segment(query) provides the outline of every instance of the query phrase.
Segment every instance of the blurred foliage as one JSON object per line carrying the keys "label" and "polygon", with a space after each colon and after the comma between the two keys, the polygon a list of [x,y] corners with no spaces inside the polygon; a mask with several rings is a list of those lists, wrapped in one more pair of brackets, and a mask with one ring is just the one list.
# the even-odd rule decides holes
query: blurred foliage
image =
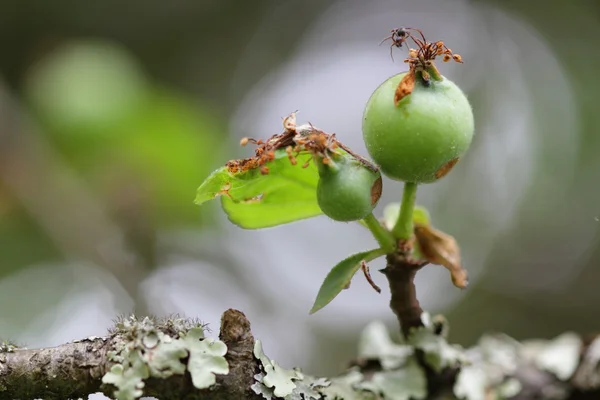
{"label": "blurred foliage", "polygon": [[[175,91],[149,82],[131,55],[112,43],[92,41],[73,43],[52,54],[48,59],[37,65],[28,81],[26,94],[53,143],[74,169],[84,174],[94,187],[99,187],[104,196],[111,196],[117,190],[133,187],[143,192],[152,209],[150,217],[159,226],[197,224],[197,210],[189,208],[190,197],[198,183],[219,160],[221,147],[217,141],[224,136],[224,124],[210,109]],[[124,187],[112,187],[115,183]]]}
{"label": "blurred foliage", "polygon": [[[34,219],[30,216],[17,204],[11,202],[9,211],[5,209],[5,213],[0,215],[0,253],[0,278],[4,274],[35,263],[44,260],[59,258],[59,253],[52,242],[51,238],[43,234],[40,230]],[[5,198],[4,201],[10,201]]]}
{"label": "blurred foliage", "polygon": [[[131,54],[114,42],[95,40],[78,40],[64,45],[40,60],[27,76],[24,95],[37,122],[36,126],[69,169],[77,174],[113,217],[125,232],[133,250],[153,266],[153,236],[157,230],[199,226],[210,222],[210,210],[200,211],[193,206],[193,194],[198,184],[222,158],[220,141],[225,135],[225,123],[209,106],[178,91],[153,82],[145,75],[143,69]],[[10,194],[10,187],[0,191],[3,205],[0,222],[0,232],[5,232],[0,245],[5,250],[0,252],[0,274],[6,274],[37,262],[62,257],[44,228],[31,220],[31,213],[42,212],[21,207],[18,200]],[[78,212],[71,208],[65,212]]]}

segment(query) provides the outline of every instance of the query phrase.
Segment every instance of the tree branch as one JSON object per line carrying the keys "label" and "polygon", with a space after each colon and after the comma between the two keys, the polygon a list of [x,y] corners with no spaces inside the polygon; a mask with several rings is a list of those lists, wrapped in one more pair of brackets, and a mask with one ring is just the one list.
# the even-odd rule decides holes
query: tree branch
{"label": "tree branch", "polygon": [[65,344],[55,348],[50,348],[30,350],[26,349],[18,349],[5,353],[0,353],[0,392],[4,398],[18,399],[39,398],[73,398],[84,397],[88,394],[100,391],[101,378],[105,372],[104,363],[110,342],[99,337],[78,342]]}
{"label": "tree branch", "polygon": [[[391,259],[383,272],[388,276],[394,294],[391,304],[405,330],[409,327],[416,327],[421,340],[390,346],[391,340],[382,338],[380,331],[370,337],[369,352],[344,375],[327,379],[311,377],[292,370],[285,370],[262,353],[250,330],[250,323],[241,311],[229,310],[223,314],[219,338],[227,347],[228,373],[217,373],[215,381],[198,390],[193,378],[199,364],[219,358],[206,350],[193,362],[193,351],[181,355],[173,345],[178,339],[189,340],[199,323],[178,318],[161,321],[132,318],[118,322],[116,327],[106,338],[93,337],[52,348],[29,350],[0,345],[0,399],[77,399],[99,391],[115,399],[115,386],[103,382],[103,377],[115,373],[114,365],[123,365],[124,353],[118,359],[114,353],[125,344],[136,351],[138,343],[143,343],[150,369],[160,364],[152,364],[152,354],[160,359],[163,366],[142,380],[143,395],[161,399],[247,400],[276,399],[296,400],[303,399],[320,400],[373,398],[374,394],[393,399],[398,390],[420,397],[424,394],[430,399],[454,398],[457,381],[463,380],[462,389],[469,388],[468,400],[487,397],[496,398],[555,400],[578,400],[600,398],[600,338],[590,338],[582,344],[576,335],[569,334],[554,341],[533,344],[519,343],[503,335],[488,337],[480,346],[458,354],[448,350],[453,346],[445,342],[443,331],[422,325],[421,310],[414,294],[413,277],[421,266],[401,263]],[[439,369],[433,366],[445,358],[453,357],[457,360],[467,356],[472,362]],[[177,373],[164,374],[166,367],[181,362],[186,367]],[[509,396],[500,395],[511,380],[520,387]],[[119,394],[120,399],[135,399],[142,395],[141,391],[134,396]],[[441,346],[437,358],[432,356],[432,345]],[[167,342],[168,351],[151,353]],[[193,337],[192,342],[197,344],[207,339]],[[426,376],[427,382],[419,383],[419,375]],[[571,365],[566,378],[564,365]],[[421,362],[420,367],[411,361],[415,358]],[[411,307],[398,308],[400,304],[411,304]],[[135,366],[126,371],[135,372]],[[157,345],[157,338],[164,340]],[[173,359],[164,359],[174,354]]]}
{"label": "tree branch", "polygon": [[[101,392],[112,399],[115,387],[102,383],[102,377],[115,363],[111,361],[108,353],[130,338],[126,337],[131,332],[121,331],[112,334],[108,337],[93,337],[52,348],[36,349],[14,349],[0,353],[0,399],[40,399],[57,400],[85,398],[92,393]],[[254,339],[250,330],[250,323],[241,311],[229,310],[222,315],[220,339],[227,345],[226,359],[229,365],[229,375],[217,375],[216,384],[209,389],[199,390],[194,387],[188,370],[182,375],[175,374],[165,379],[151,377],[145,381],[143,389],[145,396],[154,396],[161,400],[198,399],[214,400],[229,399],[233,400],[262,399],[249,388],[254,381],[253,377],[259,366],[253,355]],[[165,333],[176,335],[173,331],[173,325],[165,324],[159,328]],[[186,323],[186,327],[191,327],[192,323]]]}
{"label": "tree branch", "polygon": [[416,274],[426,263],[413,261],[406,258],[400,248],[398,251],[387,256],[387,264],[385,268],[379,271],[385,275],[388,280],[391,294],[390,307],[396,316],[399,322],[401,330],[405,338],[409,336],[410,329],[422,326],[421,317],[423,311],[417,298],[414,280]]}

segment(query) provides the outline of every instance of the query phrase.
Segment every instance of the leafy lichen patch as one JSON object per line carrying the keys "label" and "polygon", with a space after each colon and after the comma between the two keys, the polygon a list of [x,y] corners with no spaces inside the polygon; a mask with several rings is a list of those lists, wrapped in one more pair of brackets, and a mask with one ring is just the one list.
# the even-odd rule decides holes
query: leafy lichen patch
{"label": "leafy lichen patch", "polygon": [[262,384],[268,388],[273,389],[273,395],[277,397],[285,397],[291,394],[297,386],[294,381],[304,379],[303,375],[297,370],[288,370],[279,366],[276,361],[269,359],[264,352],[260,340],[255,341],[254,355],[261,363],[265,375],[262,378]]}
{"label": "leafy lichen patch", "polygon": [[116,342],[113,350],[108,354],[110,360],[115,363],[102,379],[103,383],[115,386],[114,396],[119,400],[135,400],[143,395],[144,381],[149,378],[167,378],[175,374],[181,375],[188,371],[191,376],[193,385],[198,389],[205,389],[215,384],[217,374],[227,374],[229,370],[225,356],[228,347],[221,341],[204,337],[204,326],[196,322],[186,322],[182,319],[164,320],[160,321],[147,317],[140,320],[133,316],[118,321],[111,333]]}

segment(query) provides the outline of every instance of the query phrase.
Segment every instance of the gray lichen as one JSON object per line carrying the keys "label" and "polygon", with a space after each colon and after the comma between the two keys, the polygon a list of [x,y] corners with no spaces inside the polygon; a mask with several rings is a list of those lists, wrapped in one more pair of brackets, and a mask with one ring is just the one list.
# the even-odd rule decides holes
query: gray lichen
{"label": "gray lichen", "polygon": [[19,346],[15,343],[9,340],[2,340],[4,341],[0,341],[0,353],[8,353],[13,352],[17,349],[22,347],[20,346]]}
{"label": "gray lichen", "polygon": [[175,374],[183,375],[186,371],[190,373],[194,387],[204,389],[213,386],[216,380],[215,374],[227,374],[229,370],[225,356],[228,347],[222,342],[204,337],[204,327],[200,324],[192,323],[183,319],[169,319],[160,321],[147,317],[141,320],[133,316],[118,321],[110,335],[123,339],[116,342],[113,350],[107,354],[114,364],[102,379],[103,383],[115,386],[114,396],[119,400],[135,400],[143,395],[144,381],[149,378],[167,378]]}
{"label": "gray lichen", "polygon": [[533,341],[519,342],[503,334],[491,334],[483,336],[475,347],[467,349],[447,342],[448,325],[443,318],[432,318],[425,312],[422,316],[423,327],[411,330],[406,340],[393,341],[383,323],[375,321],[364,329],[359,344],[359,356],[356,365],[339,377],[321,380],[321,386],[315,387],[316,378],[303,375],[297,370],[285,370],[265,355],[259,341],[255,347],[255,356],[262,364],[262,371],[255,376],[256,381],[252,389],[267,400],[275,399],[296,400],[304,399],[345,400],[402,400],[430,398],[428,379],[450,371],[448,380],[440,398],[449,398],[469,400],[508,399],[531,393],[530,371],[542,376],[547,386],[542,388],[547,395],[540,398],[564,398],[569,393],[566,389],[568,380],[580,378],[590,385],[600,386],[600,380],[594,381],[591,377],[597,376],[600,363],[600,339],[590,345],[587,368],[577,367],[582,348],[581,338],[568,332],[551,341]]}
{"label": "gray lichen", "polygon": [[329,400],[376,400],[376,396],[373,392],[365,390],[359,388],[360,383],[364,380],[364,375],[360,372],[358,368],[352,368],[343,375],[332,379],[327,387],[320,388],[319,392],[323,394],[323,398]]}
{"label": "gray lichen", "polygon": [[[261,382],[266,388],[271,389],[274,397],[285,398],[293,392],[296,387],[294,381],[301,380],[304,378],[303,374],[298,370],[288,370],[281,367],[273,360],[268,358],[263,351],[261,342],[258,339],[255,343],[254,354],[256,358],[260,361],[264,375],[261,375]],[[260,391],[264,393],[256,393],[259,394],[270,393],[265,390]]]}
{"label": "gray lichen", "polygon": [[573,380],[576,385],[582,389],[587,390],[596,390],[600,388],[600,337],[598,337],[589,345],[578,369],[573,377]]}
{"label": "gray lichen", "polygon": [[257,340],[254,347],[254,356],[260,362],[261,372],[254,376],[255,382],[250,388],[257,394],[268,400],[276,399],[293,400],[318,400],[326,398],[320,390],[326,388],[331,384],[330,381],[324,378],[317,378],[303,374],[299,369],[288,370],[281,367],[264,353],[261,342]]}
{"label": "gray lichen", "polygon": [[506,399],[522,394],[527,399],[530,391],[541,392],[542,398],[564,399],[569,395],[569,383],[577,369],[583,344],[578,335],[566,333],[552,340],[534,340],[519,342],[503,334],[491,334],[482,336],[476,346],[464,352],[468,363],[459,370],[454,389],[456,397],[468,400],[484,400],[489,398]]}
{"label": "gray lichen", "polygon": [[406,339],[392,340],[384,324],[375,321],[366,327],[359,342],[359,356],[346,372],[334,378],[319,378],[307,375],[298,369],[286,369],[265,355],[260,341],[256,341],[250,331],[250,323],[240,311],[229,310],[224,313],[220,331],[220,341],[206,338],[203,324],[181,319],[158,320],[151,318],[121,318],[108,337],[90,337],[54,348],[26,350],[4,341],[0,346],[0,398],[41,398],[56,399],[73,398],[99,391],[121,400],[136,400],[144,394],[166,399],[174,399],[253,400],[262,398],[268,400],[406,400],[410,399],[523,400],[532,398],[562,400],[581,393],[596,395],[600,390],[600,339],[582,341],[578,335],[567,333],[552,340],[540,340],[519,342],[503,334],[485,334],[474,347],[466,349],[447,342],[448,324],[442,319],[422,315],[423,326],[409,331]]}

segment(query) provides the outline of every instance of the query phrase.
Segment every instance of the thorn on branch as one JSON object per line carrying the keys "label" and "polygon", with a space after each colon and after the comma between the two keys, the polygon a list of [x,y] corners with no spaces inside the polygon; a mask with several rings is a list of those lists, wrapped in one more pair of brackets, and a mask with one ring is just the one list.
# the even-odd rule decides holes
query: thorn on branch
{"label": "thorn on branch", "polygon": [[361,268],[363,272],[366,279],[371,286],[377,293],[381,293],[381,289],[373,280],[371,276],[369,267],[365,261],[361,261]]}

